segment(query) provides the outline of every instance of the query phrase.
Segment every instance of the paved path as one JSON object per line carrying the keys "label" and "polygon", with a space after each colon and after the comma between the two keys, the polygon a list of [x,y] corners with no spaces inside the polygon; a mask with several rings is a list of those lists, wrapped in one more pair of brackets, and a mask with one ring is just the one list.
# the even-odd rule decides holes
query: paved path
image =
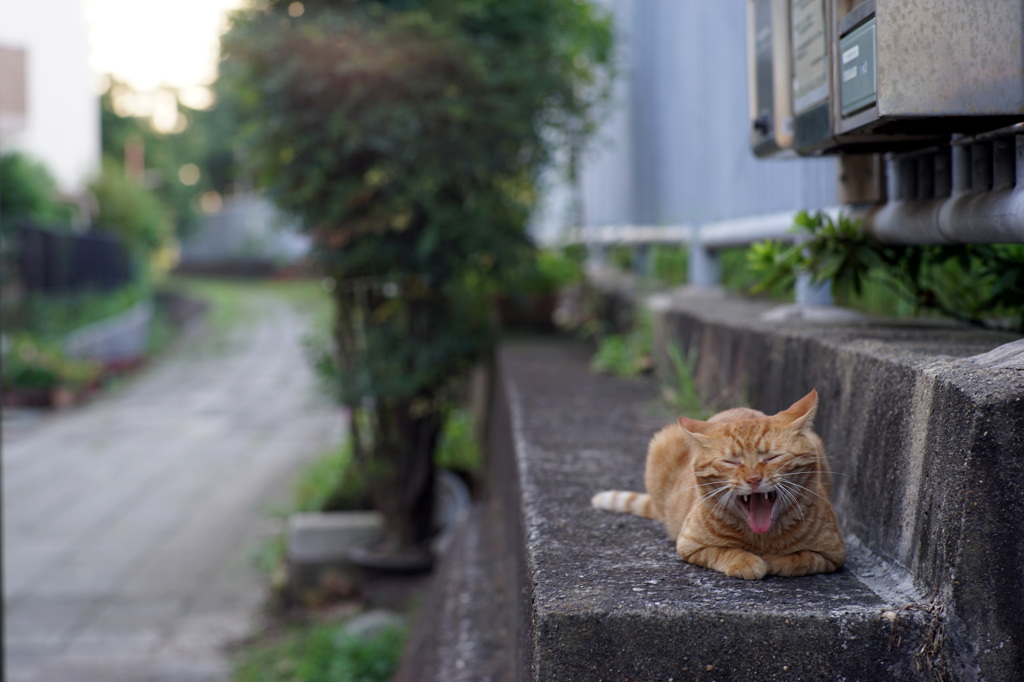
{"label": "paved path", "polygon": [[225,645],[249,632],[266,591],[250,559],[261,538],[276,529],[267,512],[273,502],[286,498],[293,473],[305,461],[338,442],[342,435],[341,414],[318,395],[300,344],[307,321],[282,298],[258,290],[246,296],[246,319],[228,335],[211,331],[180,345],[170,356],[113,392],[81,408],[44,419],[26,429],[6,429],[3,450],[4,541],[7,681],[56,682],[177,682],[228,679]]}

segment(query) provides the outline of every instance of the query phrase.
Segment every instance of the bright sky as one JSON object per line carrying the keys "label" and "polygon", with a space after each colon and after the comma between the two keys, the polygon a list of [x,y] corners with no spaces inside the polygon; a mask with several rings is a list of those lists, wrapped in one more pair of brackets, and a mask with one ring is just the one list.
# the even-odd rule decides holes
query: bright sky
{"label": "bright sky", "polygon": [[219,36],[226,27],[226,11],[246,4],[246,0],[84,0],[86,20],[90,31],[90,63],[96,73],[112,75],[140,91],[154,91],[164,85],[180,89],[183,101],[190,106],[204,106],[204,96],[208,105],[208,93],[202,86],[210,84],[215,78]]}

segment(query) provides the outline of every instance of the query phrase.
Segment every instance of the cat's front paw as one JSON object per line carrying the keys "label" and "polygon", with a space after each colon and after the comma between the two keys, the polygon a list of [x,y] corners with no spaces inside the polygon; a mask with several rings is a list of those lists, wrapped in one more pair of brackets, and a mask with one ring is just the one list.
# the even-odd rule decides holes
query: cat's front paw
{"label": "cat's front paw", "polygon": [[719,569],[731,577],[740,578],[747,580],[754,580],[763,578],[768,573],[768,564],[760,557],[754,554],[747,552],[736,552],[727,559]]}

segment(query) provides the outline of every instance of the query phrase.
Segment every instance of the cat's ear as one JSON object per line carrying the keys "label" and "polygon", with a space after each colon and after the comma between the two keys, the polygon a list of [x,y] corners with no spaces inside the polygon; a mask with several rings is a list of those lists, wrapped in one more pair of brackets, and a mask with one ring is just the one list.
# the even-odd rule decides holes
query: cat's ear
{"label": "cat's ear", "polygon": [[818,396],[816,390],[812,389],[808,394],[796,402],[787,409],[777,415],[783,423],[788,424],[796,431],[811,428],[817,410],[818,400]]}
{"label": "cat's ear", "polygon": [[706,446],[710,441],[709,437],[705,434],[710,425],[706,422],[689,418],[684,416],[680,416],[678,422],[685,437],[693,443],[699,446]]}

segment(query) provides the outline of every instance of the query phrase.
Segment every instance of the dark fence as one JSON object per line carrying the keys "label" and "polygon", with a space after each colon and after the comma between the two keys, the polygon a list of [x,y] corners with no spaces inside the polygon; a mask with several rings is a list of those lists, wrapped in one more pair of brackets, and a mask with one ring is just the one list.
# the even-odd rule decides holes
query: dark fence
{"label": "dark fence", "polygon": [[87,290],[109,291],[130,283],[134,278],[131,258],[121,242],[114,236],[94,231],[87,234],[73,234],[27,224],[17,226],[10,248],[10,257],[16,269],[16,278],[26,292],[59,295]]}

